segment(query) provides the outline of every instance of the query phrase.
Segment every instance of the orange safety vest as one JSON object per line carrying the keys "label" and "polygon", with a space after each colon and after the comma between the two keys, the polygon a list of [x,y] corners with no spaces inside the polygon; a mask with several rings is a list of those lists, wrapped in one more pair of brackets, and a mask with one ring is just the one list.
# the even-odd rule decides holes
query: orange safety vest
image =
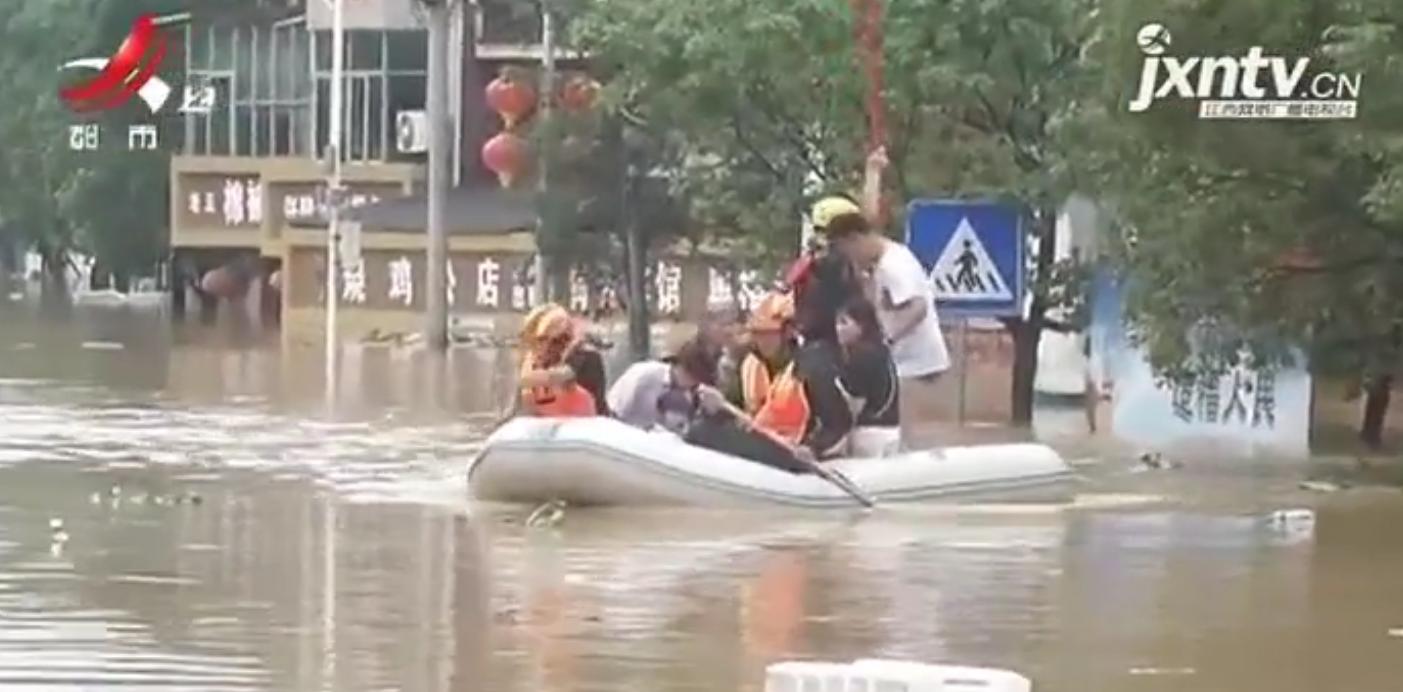
{"label": "orange safety vest", "polygon": [[[522,389],[521,394],[525,410],[528,414],[543,417],[590,417],[598,415],[595,398],[590,392],[574,382],[563,385],[549,385]],[[521,372],[523,376],[536,369],[534,354],[528,354],[522,364]]]}
{"label": "orange safety vest", "polygon": [[755,417],[756,425],[777,435],[795,445],[801,444],[808,427],[811,411],[803,383],[795,374],[795,365],[791,363],[776,380],[770,389],[768,398]]}
{"label": "orange safety vest", "polygon": [[762,357],[757,353],[749,352],[742,362],[740,370],[742,399],[745,412],[752,416],[756,415],[768,400],[773,384],[768,366]]}

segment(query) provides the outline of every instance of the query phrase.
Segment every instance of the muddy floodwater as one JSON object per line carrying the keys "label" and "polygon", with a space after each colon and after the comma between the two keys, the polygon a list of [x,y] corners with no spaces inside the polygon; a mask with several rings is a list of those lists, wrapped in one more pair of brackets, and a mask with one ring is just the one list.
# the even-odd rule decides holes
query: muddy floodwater
{"label": "muddy floodwater", "polygon": [[[1377,487],[1318,494],[1297,488],[1301,469],[1271,462],[1194,464],[1176,471],[1134,473],[1129,463],[1090,463],[1081,497],[1071,506],[887,508],[869,515],[742,512],[570,510],[554,529],[522,526],[531,508],[483,507],[466,500],[464,466],[493,415],[421,415],[394,404],[333,417],[275,385],[296,375],[280,357],[173,332],[158,315],[127,311],[77,315],[53,325],[0,305],[0,690],[480,690],[498,692],[550,690],[759,691],[766,662],[789,658],[895,657],[1012,669],[1032,678],[1037,692],[1397,692],[1403,688],[1403,492]],[[1271,511],[1312,509],[1315,519],[1272,524]]]}

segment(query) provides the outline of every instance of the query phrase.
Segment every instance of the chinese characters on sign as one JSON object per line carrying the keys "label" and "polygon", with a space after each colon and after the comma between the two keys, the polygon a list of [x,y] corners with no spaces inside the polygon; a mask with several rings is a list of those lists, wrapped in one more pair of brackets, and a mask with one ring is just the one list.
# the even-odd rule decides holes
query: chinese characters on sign
{"label": "chinese characters on sign", "polygon": [[659,262],[656,271],[657,312],[661,315],[675,315],[681,310],[681,286],[682,272],[679,266],[666,262]]}
{"label": "chinese characters on sign", "polygon": [[[300,183],[291,185],[279,184],[275,197],[276,209],[281,209],[283,220],[290,223],[318,223],[327,219],[329,215],[327,186],[323,184]],[[380,201],[381,196],[375,192],[359,191],[348,193],[344,199],[348,208],[355,208]]]}
{"label": "chinese characters on sign", "polygon": [[154,150],[158,148],[159,137],[156,126],[147,124],[141,125],[130,125],[128,131],[128,150]]}
{"label": "chinese characters on sign", "polygon": [[498,291],[500,276],[500,265],[493,259],[489,257],[477,263],[477,306],[497,308],[499,299]]}
{"label": "chinese characters on sign", "polygon": [[413,266],[408,257],[402,256],[389,263],[389,287],[387,296],[390,301],[398,301],[407,307],[412,305],[414,292]]}
{"label": "chinese characters on sign", "polygon": [[100,126],[93,123],[71,125],[69,129],[69,148],[74,151],[90,151],[97,150],[100,145]]}
{"label": "chinese characters on sign", "polygon": [[[1165,384],[1172,392],[1171,404],[1174,415],[1185,423],[1202,423],[1274,428],[1276,420],[1275,409],[1276,384],[1275,371],[1269,368],[1255,371],[1244,367],[1236,367],[1226,374],[1216,377],[1199,377],[1192,381]],[[1223,407],[1224,389],[1228,403]]]}
{"label": "chinese characters on sign", "polygon": [[263,217],[262,184],[256,177],[240,177],[188,176],[181,181],[185,199],[185,212],[188,223],[197,226],[254,227],[261,225]]}
{"label": "chinese characters on sign", "polygon": [[341,299],[351,304],[364,304],[366,300],[366,290],[365,263],[363,257],[352,263],[346,263],[342,268],[342,284]]}
{"label": "chinese characters on sign", "polygon": [[707,305],[711,309],[722,308],[732,306],[736,298],[732,289],[732,274],[713,267],[708,270],[709,275]]}

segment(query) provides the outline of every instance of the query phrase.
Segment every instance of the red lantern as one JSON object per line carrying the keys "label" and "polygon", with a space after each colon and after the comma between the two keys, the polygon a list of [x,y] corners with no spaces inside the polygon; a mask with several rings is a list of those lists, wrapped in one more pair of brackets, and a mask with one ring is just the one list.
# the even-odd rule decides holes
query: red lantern
{"label": "red lantern", "polygon": [[488,105],[499,114],[508,129],[512,128],[531,111],[535,104],[536,97],[532,89],[527,85],[512,78],[504,73],[486,86],[486,100]]}
{"label": "red lantern", "polygon": [[484,145],[481,152],[484,164],[496,174],[504,187],[510,186],[513,180],[518,176],[525,164],[527,156],[525,141],[510,132],[502,132],[489,139]]}
{"label": "red lantern", "polygon": [[593,106],[600,87],[598,82],[586,75],[571,76],[562,87],[561,96],[561,103],[568,110],[577,112],[586,110]]}

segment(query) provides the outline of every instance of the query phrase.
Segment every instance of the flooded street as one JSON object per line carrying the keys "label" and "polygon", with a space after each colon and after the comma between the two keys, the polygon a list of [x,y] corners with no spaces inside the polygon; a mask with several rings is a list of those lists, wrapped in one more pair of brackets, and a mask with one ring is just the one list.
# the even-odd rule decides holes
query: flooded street
{"label": "flooded street", "polygon": [[[1137,474],[1109,463],[1091,466],[1081,499],[1073,507],[890,507],[869,515],[675,511],[571,510],[554,530],[523,527],[529,507],[485,507],[467,502],[464,468],[494,415],[419,416],[396,406],[360,407],[350,419],[332,422],[315,406],[316,386],[296,397],[279,386],[296,375],[279,357],[187,342],[156,315],[128,312],[42,326],[0,306],[0,690],[653,690],[758,691],[765,663],[786,658],[846,659],[881,656],[1012,669],[1032,678],[1037,692],[1397,692],[1403,662],[1403,492],[1371,487],[1318,495],[1297,489],[1300,470],[1268,463]],[[1273,526],[1263,519],[1273,509],[1314,508],[1314,525]],[[1164,501],[1119,505],[1126,494],[1166,496]]]}

